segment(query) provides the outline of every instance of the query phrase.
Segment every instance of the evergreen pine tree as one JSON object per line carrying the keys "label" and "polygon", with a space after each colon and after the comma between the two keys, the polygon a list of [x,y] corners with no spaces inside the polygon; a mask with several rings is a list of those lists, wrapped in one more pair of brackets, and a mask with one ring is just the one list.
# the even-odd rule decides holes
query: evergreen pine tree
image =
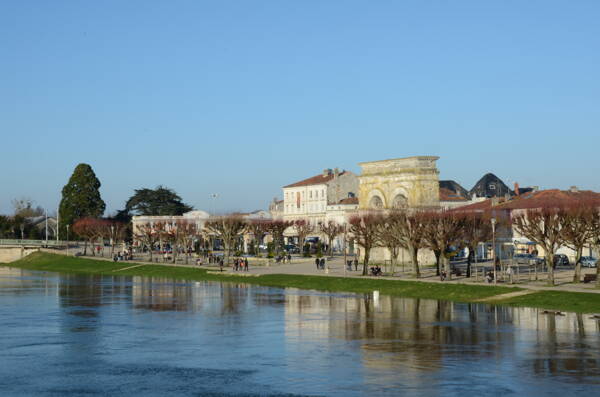
{"label": "evergreen pine tree", "polygon": [[100,195],[99,189],[101,184],[90,165],[81,162],[75,169],[67,184],[62,188],[62,198],[59,209],[60,223],[60,234],[65,239],[67,238],[66,231],[66,225],[72,225],[77,219],[85,217],[98,217],[102,216],[105,210],[106,206]]}

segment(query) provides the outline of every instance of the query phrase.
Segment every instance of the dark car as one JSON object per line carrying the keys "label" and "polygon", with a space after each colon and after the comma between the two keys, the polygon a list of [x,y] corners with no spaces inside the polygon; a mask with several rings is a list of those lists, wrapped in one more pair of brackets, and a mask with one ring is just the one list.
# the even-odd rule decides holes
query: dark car
{"label": "dark car", "polygon": [[554,254],[553,260],[554,266],[569,266],[570,264],[569,259],[566,255],[562,254],[556,254],[555,256]]}

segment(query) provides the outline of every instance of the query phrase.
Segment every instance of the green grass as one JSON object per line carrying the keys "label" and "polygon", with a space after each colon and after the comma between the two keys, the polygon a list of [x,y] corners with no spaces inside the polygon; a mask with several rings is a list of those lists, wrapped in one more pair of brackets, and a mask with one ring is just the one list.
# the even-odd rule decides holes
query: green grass
{"label": "green grass", "polygon": [[[274,287],[308,289],[338,292],[368,293],[378,289],[381,294],[414,298],[436,299],[463,302],[473,302],[478,300],[521,290],[522,289],[509,287],[434,283],[378,279],[276,274],[257,277],[248,277],[232,275],[210,274],[204,269],[158,265],[144,265],[127,270],[115,272],[115,270],[136,265],[132,262],[113,262],[82,258],[78,258],[46,253],[34,253],[20,260],[6,265],[7,266],[35,270],[58,272],[136,276],[149,276],[198,281],[204,280],[254,284]],[[499,301],[499,305],[524,306],[587,313],[600,312],[600,294],[564,292],[558,291],[543,291]]]}
{"label": "green grass", "polygon": [[528,295],[524,295],[501,301],[499,303],[517,307],[533,307],[546,309],[582,313],[600,313],[600,294],[559,291],[540,291]]}

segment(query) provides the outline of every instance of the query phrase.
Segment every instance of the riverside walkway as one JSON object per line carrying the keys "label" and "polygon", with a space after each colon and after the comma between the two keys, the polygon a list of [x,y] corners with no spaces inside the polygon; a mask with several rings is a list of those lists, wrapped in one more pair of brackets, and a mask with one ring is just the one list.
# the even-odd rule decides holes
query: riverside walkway
{"label": "riverside walkway", "polygon": [[[435,266],[421,266],[421,277],[417,280],[412,274],[412,268],[410,264],[405,266],[397,265],[393,276],[389,274],[389,266],[385,276],[362,276],[362,264],[358,265],[358,270],[349,270],[344,266],[343,257],[335,257],[327,260],[326,269],[317,269],[313,258],[303,258],[298,256],[292,258],[292,263],[271,263],[266,266],[266,259],[259,259],[263,264],[256,264],[256,258],[251,258],[248,272],[239,271],[235,272],[229,267],[224,267],[223,273],[229,275],[249,275],[256,276],[276,274],[301,275],[335,277],[363,278],[393,280],[416,281],[432,283],[442,283],[489,286],[495,285],[486,282],[481,274],[486,265],[488,270],[492,267],[489,262],[477,264],[479,276],[468,278],[463,276],[455,277],[451,280],[441,281],[435,273]],[[521,274],[519,282],[498,281],[497,286],[512,286],[535,291],[542,291],[540,290],[596,293],[600,293],[600,289],[593,283],[586,284],[582,283],[576,284],[572,283],[573,274],[572,270],[562,270],[555,272],[555,286],[550,286],[546,283],[547,273],[538,273],[538,281],[529,280],[530,274]],[[191,259],[189,264],[181,263],[164,262],[155,256],[155,261],[151,262],[138,258],[123,263],[123,268],[114,271],[116,272],[143,265],[155,265],[194,268],[200,268],[211,271],[220,271],[219,265],[196,265]],[[84,258],[108,261],[113,261],[109,258],[89,255]],[[42,248],[41,251],[66,255],[64,251]],[[586,274],[595,274],[596,269],[582,269],[582,277]],[[76,251],[72,249],[68,256],[73,255]]]}

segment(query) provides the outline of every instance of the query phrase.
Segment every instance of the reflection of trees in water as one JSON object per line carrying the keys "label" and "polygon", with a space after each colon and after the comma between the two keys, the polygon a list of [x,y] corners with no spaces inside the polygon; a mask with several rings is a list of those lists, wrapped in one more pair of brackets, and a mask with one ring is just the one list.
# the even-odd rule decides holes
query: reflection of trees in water
{"label": "reflection of trees in water", "polygon": [[185,311],[190,310],[193,299],[191,286],[188,282],[156,277],[134,277],[132,299],[134,307],[155,311]]}
{"label": "reflection of trees in water", "polygon": [[[568,318],[547,314],[539,314],[541,325],[536,332],[535,357],[532,362],[533,371],[536,375],[545,376],[569,376],[575,381],[584,381],[600,384],[600,358],[598,354],[598,332],[600,328],[599,323],[594,324],[595,331],[588,338],[586,330],[586,319],[584,314],[568,314]],[[572,332],[558,330],[558,322],[567,322],[572,324]]]}

